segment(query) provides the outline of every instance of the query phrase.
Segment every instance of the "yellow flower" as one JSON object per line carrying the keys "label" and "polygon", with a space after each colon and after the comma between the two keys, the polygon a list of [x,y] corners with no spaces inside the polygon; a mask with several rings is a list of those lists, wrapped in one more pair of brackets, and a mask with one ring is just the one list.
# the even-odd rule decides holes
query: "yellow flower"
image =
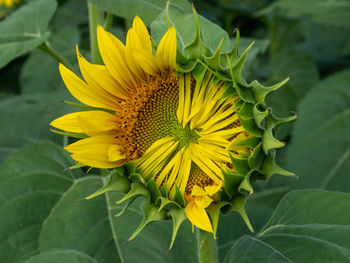
{"label": "yellow flower", "polygon": [[3,5],[8,8],[12,7],[15,3],[17,4],[21,1],[19,0],[0,0],[0,6]]}
{"label": "yellow flower", "polygon": [[[244,212],[236,201],[245,202],[245,198],[233,199],[244,192],[253,193],[249,182],[251,175],[261,167],[270,176],[276,170],[273,157],[266,158],[266,165],[261,164],[263,160],[262,147],[267,153],[280,146],[276,146],[269,141],[278,142],[272,138],[272,128],[276,125],[266,121],[270,128],[262,137],[259,129],[263,119],[267,116],[266,112],[257,112],[257,118],[253,117],[253,104],[240,97],[240,88],[235,81],[226,77],[221,77],[202,63],[198,63],[190,70],[186,71],[177,70],[177,34],[174,27],[169,28],[154,51],[148,30],[140,18],[135,16],[132,28],[127,32],[126,45],[99,26],[97,32],[99,49],[104,65],[95,65],[90,63],[81,56],[77,48],[78,62],[84,81],[63,65],[58,66],[64,82],[72,95],[81,102],[87,105],[88,111],[70,113],[51,122],[52,126],[66,132],[67,134],[81,139],[65,147],[75,161],[79,164],[100,168],[114,168],[132,164],[136,167],[124,189],[132,185],[129,192],[120,202],[137,195],[151,196],[153,204],[146,203],[144,210],[146,219],[136,233],[152,220],[149,214],[156,215],[155,211],[167,208],[170,213],[157,216],[157,220],[171,215],[175,221],[187,217],[191,223],[201,229],[211,232],[216,229],[217,216],[221,207],[231,204],[231,210],[240,212],[245,220]],[[257,98],[262,101],[271,89],[254,84]],[[100,190],[88,198],[98,195],[109,189],[121,188],[115,185]],[[240,73],[241,61],[233,57]],[[117,177],[109,180],[112,185],[121,176],[112,174]],[[176,236],[178,223],[174,223],[174,232]],[[177,212],[172,212],[168,206],[177,208]],[[259,102],[257,109],[263,108],[263,103]],[[142,175],[135,182],[135,174]],[[257,128],[254,120],[260,120]],[[261,144],[261,136],[266,143]]]}

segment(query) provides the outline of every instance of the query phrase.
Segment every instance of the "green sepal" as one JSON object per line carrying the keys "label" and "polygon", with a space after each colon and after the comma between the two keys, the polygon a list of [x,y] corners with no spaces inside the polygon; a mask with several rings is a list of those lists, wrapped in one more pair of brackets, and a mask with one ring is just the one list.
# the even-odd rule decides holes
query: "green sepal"
{"label": "green sepal", "polygon": [[71,170],[78,169],[83,167],[87,167],[88,166],[80,163],[76,163],[76,164],[67,168],[64,169],[67,170]]}
{"label": "green sepal", "polygon": [[65,132],[52,129],[48,129],[52,132],[65,136],[81,139],[88,138],[88,136],[87,135],[83,133],[79,133]]}
{"label": "green sepal", "polygon": [[271,117],[268,119],[272,119],[273,122],[276,127],[281,124],[289,122],[295,120],[297,118],[297,114],[295,112],[291,112],[294,114],[288,117],[285,117],[281,118],[274,115],[272,109],[269,109],[270,113],[269,117]]}
{"label": "green sepal", "polygon": [[190,59],[190,60],[201,59],[206,56],[210,56],[211,53],[204,43],[201,34],[200,25],[197,13],[193,5],[193,13],[196,29],[195,37],[192,41],[192,42],[185,46],[183,52],[184,56]]}
{"label": "green sepal", "polygon": [[184,208],[180,208],[176,209],[173,209],[167,213],[172,217],[173,225],[173,229],[171,242],[168,250],[170,250],[171,249],[173,245],[179,229],[182,223],[187,219]]}
{"label": "green sepal", "polygon": [[158,187],[155,182],[156,181],[150,180],[145,184],[147,184],[147,188],[149,191],[150,192],[152,201],[156,204],[158,203],[158,198],[161,197],[161,193]]}
{"label": "green sepal", "polygon": [[176,208],[182,208],[181,205],[176,202],[164,197],[160,196],[157,199],[158,203],[159,201],[160,203],[158,211],[160,211],[165,208],[166,210],[170,210]]}
{"label": "green sepal", "polygon": [[198,61],[188,61],[188,62],[181,64],[177,63],[175,67],[176,72],[185,73],[192,72],[194,68],[195,68],[198,63]]}
{"label": "green sepal", "polygon": [[230,205],[230,203],[225,201],[223,202],[217,203],[213,203],[208,207],[206,209],[210,216],[213,228],[214,235],[214,239],[216,239],[216,235],[218,224],[220,212],[220,210],[223,206]]}
{"label": "green sepal", "polygon": [[141,208],[143,212],[144,216],[142,221],[141,223],[132,235],[126,242],[128,242],[134,239],[149,223],[156,221],[161,221],[166,219],[167,217],[166,211],[164,210],[159,212],[157,207],[155,205],[147,203],[149,202],[147,201],[145,201],[142,206]]}
{"label": "green sepal", "polygon": [[185,199],[184,198],[180,190],[177,185],[175,185],[176,189],[174,197],[174,200],[183,207],[187,206],[186,205]]}
{"label": "green sepal", "polygon": [[235,40],[232,49],[228,52],[229,53],[221,54],[222,57],[221,64],[227,71],[230,67],[230,65],[235,65],[239,57],[238,52],[239,40],[240,36],[240,32],[238,28],[237,27],[234,31],[235,34],[236,32]]}
{"label": "green sepal", "polygon": [[223,95],[219,98],[221,99],[224,99],[231,96],[235,95],[237,93],[235,88],[234,87],[232,82],[228,82],[226,81],[223,86],[222,88],[226,90],[224,91]]}
{"label": "green sepal", "polygon": [[246,102],[250,103],[254,103],[256,102],[251,89],[246,87],[242,87],[233,79],[232,79],[234,86],[241,99]]}
{"label": "green sepal", "polygon": [[103,194],[109,191],[115,191],[123,193],[127,193],[130,189],[130,182],[127,178],[127,177],[123,175],[118,171],[115,170],[110,173],[108,181],[106,184],[94,193],[85,198],[86,199],[90,199],[102,194]]}
{"label": "green sepal", "polygon": [[262,163],[264,159],[264,156],[262,152],[261,151],[261,143],[259,143],[253,150],[251,154],[248,158],[248,163],[250,168],[253,169],[258,169],[260,168]]}
{"label": "green sepal", "polygon": [[261,142],[261,138],[257,137],[250,137],[246,139],[238,143],[237,142],[237,146],[244,146],[248,147],[252,149],[256,148],[260,143]]}
{"label": "green sepal", "polygon": [[138,196],[136,196],[128,200],[127,204],[124,206],[120,212],[114,215],[114,217],[118,217],[124,214],[132,203],[136,200]]}
{"label": "green sepal", "polygon": [[253,113],[254,105],[255,104],[244,102],[240,105],[242,106],[237,110],[238,115],[242,118],[248,119],[253,117]]}
{"label": "green sepal", "polygon": [[262,169],[261,167],[262,172],[265,176],[265,179],[269,179],[272,176],[276,174],[278,174],[288,176],[295,176],[295,174],[282,168],[277,165],[275,161],[275,157],[276,151],[274,150],[268,155],[266,157],[262,165]]}
{"label": "green sepal", "polygon": [[242,118],[242,117],[238,115],[240,122],[246,131],[247,131],[252,135],[256,137],[262,137],[263,135],[263,131],[260,129],[258,127],[253,117],[251,118]]}
{"label": "green sepal", "polygon": [[144,184],[146,183],[145,180],[140,173],[139,173],[133,172],[135,173],[131,173],[129,176],[129,178],[132,182],[136,183],[140,183]]}
{"label": "green sepal", "polygon": [[168,195],[167,186],[166,182],[164,182],[160,190],[162,196],[166,198],[168,198]]}
{"label": "green sepal", "polygon": [[212,69],[216,70],[220,70],[220,52],[222,44],[224,40],[224,38],[223,36],[213,56],[209,57],[204,56],[204,60],[208,66]]}
{"label": "green sepal", "polygon": [[233,156],[230,152],[230,155],[231,161],[233,165],[239,174],[244,175],[248,174],[251,169],[250,168],[248,163],[248,159],[240,159],[233,157]]}
{"label": "green sepal", "polygon": [[264,104],[258,103],[254,105],[253,110],[253,116],[255,121],[257,125],[260,129],[264,129],[265,127],[265,119],[268,115],[269,114],[269,110],[265,108]]}
{"label": "green sepal", "polygon": [[266,122],[266,126],[262,139],[262,148],[264,152],[266,155],[273,149],[280,148],[284,146],[286,144],[276,139],[273,134],[274,125],[270,122]]}
{"label": "green sepal", "polygon": [[130,162],[126,164],[125,163],[124,167],[128,175],[131,175],[133,173],[141,173],[141,169],[137,168],[136,162]]}
{"label": "green sepal", "polygon": [[[248,52],[251,48],[255,42],[253,41],[246,49],[241,55],[236,62],[236,64],[233,64],[229,57],[228,58],[227,57],[230,68],[230,72],[232,79],[232,81],[237,82],[238,85],[247,86],[247,85],[246,81],[242,78],[243,74],[243,70],[247,55]],[[243,96],[242,99],[244,99]]]}
{"label": "green sepal", "polygon": [[234,193],[237,193],[238,186],[244,178],[244,176],[240,174],[234,172],[230,170],[225,171],[225,169],[222,169],[222,171],[224,178],[224,190],[227,195],[229,198],[230,199],[232,198]]}
{"label": "green sepal", "polygon": [[245,177],[240,184],[238,188],[238,192],[245,195],[245,194],[252,195],[254,191],[253,192],[253,188],[251,184],[250,179],[254,171],[255,170],[251,170]]}
{"label": "green sepal", "polygon": [[72,102],[64,100],[63,102],[65,103],[73,106],[86,111],[96,111],[96,110],[100,111],[104,111],[110,113],[114,115],[116,113],[115,111],[103,108],[93,107],[85,105]]}
{"label": "green sepal", "polygon": [[231,201],[231,206],[229,210],[230,211],[237,212],[242,218],[251,232],[254,232],[246,212],[245,207],[247,199],[247,197],[243,195],[242,195],[235,198]]}
{"label": "green sepal", "polygon": [[151,196],[150,192],[147,189],[143,184],[137,183],[133,183],[129,192],[126,193],[122,199],[116,202],[115,203],[115,204],[119,204],[124,202],[127,200],[136,196],[144,196],[148,199],[146,200],[150,200]]}
{"label": "green sepal", "polygon": [[199,63],[198,63],[191,72],[196,81],[196,85],[200,85],[207,71],[204,65],[203,65]]}
{"label": "green sepal", "polygon": [[252,86],[255,99],[260,103],[265,104],[265,100],[267,95],[273,91],[277,90],[289,81],[289,77],[284,80],[274,85],[265,87],[257,81],[256,80],[249,84]]}

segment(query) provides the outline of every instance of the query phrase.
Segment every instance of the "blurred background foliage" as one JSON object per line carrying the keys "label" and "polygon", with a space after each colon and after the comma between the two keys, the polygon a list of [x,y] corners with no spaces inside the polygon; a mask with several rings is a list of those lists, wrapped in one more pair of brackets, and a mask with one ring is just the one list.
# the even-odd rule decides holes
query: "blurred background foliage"
{"label": "blurred background foliage", "polygon": [[[75,101],[65,88],[58,72],[58,64],[51,51],[57,51],[78,72],[75,50],[77,43],[85,57],[89,58],[89,25],[87,4],[85,0],[22,0],[20,4],[9,9],[0,6],[0,163],[0,262],[138,262],[140,257],[147,262],[195,262],[195,241],[188,223],[182,230],[171,251],[165,255],[170,239],[171,226],[169,222],[150,225],[142,234],[129,244],[122,244],[131,234],[141,216],[138,210],[131,208],[128,213],[119,218],[112,217],[124,207],[113,205],[119,194],[111,194],[86,202],[73,202],[95,191],[104,181],[104,177],[96,176],[97,170],[86,175],[81,170],[67,171],[63,169],[73,164],[70,158],[61,148],[66,142],[62,136],[50,132],[48,123],[55,118],[75,110],[61,100]],[[217,24],[225,30],[231,43],[236,28],[241,32],[240,48],[241,52],[254,40],[255,44],[249,53],[244,74],[248,82],[256,79],[265,84],[275,83],[289,76],[291,81],[268,98],[268,104],[278,116],[288,116],[293,112],[297,112],[298,120],[281,127],[276,131],[279,138],[286,142],[287,146],[278,151],[278,161],[281,166],[295,172],[300,179],[275,176],[267,182],[256,182],[254,194],[247,203],[248,215],[257,234],[271,216],[281,198],[288,192],[294,189],[320,188],[326,190],[350,192],[350,0],[193,0],[196,11],[210,22]],[[260,248],[259,242],[251,243],[254,238],[237,214],[229,214],[221,217],[217,234],[220,260],[227,262],[248,262],[256,257],[270,256],[270,262],[290,262],[283,257],[289,253],[281,244],[277,253],[271,249],[277,247],[278,240],[265,240],[270,247]],[[139,15],[150,28],[157,27],[152,23],[166,7],[166,0],[88,0],[92,4],[96,4],[101,10],[110,12],[114,17],[110,31],[123,41],[134,16]],[[327,221],[328,226],[340,224],[350,225],[349,197],[330,194],[301,192],[297,197],[293,192],[284,202],[300,202],[305,212],[312,209],[313,198],[320,198],[327,207],[344,200],[342,209],[333,212],[347,211],[347,221]],[[297,262],[312,262],[299,260],[306,249],[312,249],[314,242],[305,244],[294,240],[295,252],[289,257]],[[186,0],[171,0],[171,6],[187,15],[191,13],[191,4]],[[320,206],[319,215],[330,212],[331,208]],[[349,258],[350,242],[344,241],[343,246]],[[332,250],[332,243],[329,239],[329,254],[346,253]],[[239,246],[256,248],[257,253],[251,250],[239,250]],[[338,230],[349,237],[349,227]],[[263,240],[264,232],[260,232],[257,238]],[[306,222],[309,217],[305,216],[300,222]],[[278,208],[283,210],[283,201]]]}

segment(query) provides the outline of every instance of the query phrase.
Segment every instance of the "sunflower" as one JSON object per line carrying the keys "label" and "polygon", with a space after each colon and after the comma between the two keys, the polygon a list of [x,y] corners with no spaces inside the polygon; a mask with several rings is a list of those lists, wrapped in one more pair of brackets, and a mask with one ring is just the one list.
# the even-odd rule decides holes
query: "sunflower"
{"label": "sunflower", "polygon": [[0,0],[0,6],[4,5],[5,7],[9,8],[13,6],[15,4],[17,4],[21,1],[19,0]]}
{"label": "sunflower", "polygon": [[[250,119],[245,117],[242,111],[250,109],[239,94],[237,84],[231,80],[217,74],[203,63],[198,63],[188,72],[180,71],[177,62],[177,34],[174,27],[170,27],[164,35],[158,45],[152,43],[151,38],[145,25],[139,17],[135,17],[132,27],[127,33],[125,45],[118,39],[101,27],[97,29],[98,45],[104,65],[91,64],[77,51],[79,65],[84,81],[62,64],[58,67],[63,80],[72,95],[78,100],[88,106],[89,110],[67,114],[51,122],[51,126],[81,139],[65,147],[75,161],[80,165],[101,168],[134,167],[123,172],[129,174],[132,185],[123,201],[136,195],[143,195],[147,197],[154,211],[159,211],[166,208],[170,212],[163,217],[184,218],[172,211],[175,206],[194,226],[209,232],[214,232],[216,217],[214,212],[230,203],[238,190],[252,192],[249,181],[251,174],[247,172],[242,175],[242,163],[247,164],[259,159],[261,143],[249,124]],[[147,213],[151,207],[147,203],[146,218],[151,218]],[[235,208],[236,197],[231,205]],[[117,181],[111,178],[109,184]],[[135,174],[140,176],[135,181]],[[245,213],[239,210],[243,217]]]}

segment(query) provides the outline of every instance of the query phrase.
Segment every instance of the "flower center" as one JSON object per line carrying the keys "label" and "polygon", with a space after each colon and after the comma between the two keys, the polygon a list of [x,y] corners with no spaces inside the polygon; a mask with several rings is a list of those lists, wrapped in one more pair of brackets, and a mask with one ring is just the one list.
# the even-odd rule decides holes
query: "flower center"
{"label": "flower center", "polygon": [[120,144],[124,149],[128,161],[132,161],[140,158],[151,145],[158,140],[167,137],[173,137],[178,143],[177,151],[184,147],[188,147],[191,143],[198,143],[199,135],[187,125],[185,127],[177,120],[176,112],[178,107],[179,93],[179,78],[172,72],[158,76],[150,76],[149,81],[141,83],[140,87],[136,91],[133,97],[128,100],[121,103],[123,111],[117,115],[118,121],[118,126],[121,130],[117,138],[120,140]]}

